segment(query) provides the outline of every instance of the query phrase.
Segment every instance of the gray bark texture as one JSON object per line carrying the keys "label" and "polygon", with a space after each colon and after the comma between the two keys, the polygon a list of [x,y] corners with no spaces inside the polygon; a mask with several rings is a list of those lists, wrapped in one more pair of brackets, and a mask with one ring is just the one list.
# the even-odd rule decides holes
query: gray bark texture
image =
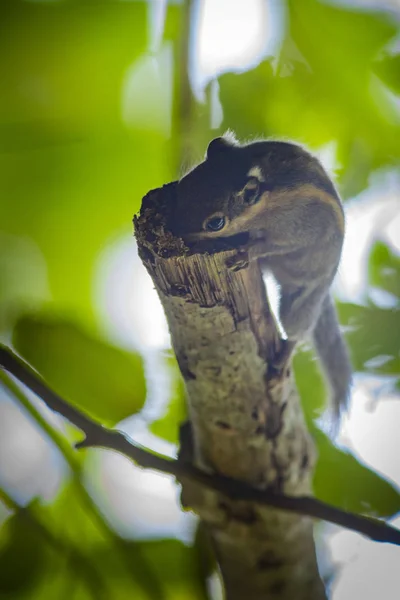
{"label": "gray bark texture", "polygon": [[[259,265],[245,260],[234,268],[228,266],[238,252],[233,248],[189,249],[167,229],[168,215],[174,200],[176,184],[172,183],[145,196],[139,216],[134,220],[139,253],[155,285],[167,317],[173,346],[186,386],[192,445],[193,460],[200,468],[245,482],[255,487],[295,496],[310,494],[314,451],[303,417],[300,402],[289,363],[279,373],[267,367],[282,345],[269,305]],[[184,480],[182,500],[198,514],[210,535],[222,577],[227,600],[320,600],[327,598],[317,568],[311,519],[231,499]],[[182,447],[180,457],[188,460]]]}

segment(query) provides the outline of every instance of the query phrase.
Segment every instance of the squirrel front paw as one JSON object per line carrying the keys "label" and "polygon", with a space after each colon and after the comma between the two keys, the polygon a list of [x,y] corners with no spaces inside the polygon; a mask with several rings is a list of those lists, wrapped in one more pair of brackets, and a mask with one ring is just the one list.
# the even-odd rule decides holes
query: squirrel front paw
{"label": "squirrel front paw", "polygon": [[281,348],[279,352],[270,360],[268,367],[271,372],[278,374],[285,368],[294,350],[296,344],[296,340],[290,340],[286,339],[281,341]]}
{"label": "squirrel front paw", "polygon": [[226,267],[230,270],[234,271],[238,271],[242,269],[247,267],[249,263],[249,257],[247,248],[243,247],[240,247],[235,254],[229,257],[226,261]]}

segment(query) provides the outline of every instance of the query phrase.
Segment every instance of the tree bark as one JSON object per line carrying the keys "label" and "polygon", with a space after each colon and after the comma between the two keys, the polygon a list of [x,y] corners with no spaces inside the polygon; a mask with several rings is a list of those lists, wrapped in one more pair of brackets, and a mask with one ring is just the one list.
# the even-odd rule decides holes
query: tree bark
{"label": "tree bark", "polygon": [[[282,342],[269,306],[262,276],[257,262],[247,262],[245,253],[241,264],[233,260],[237,255],[235,248],[187,249],[182,240],[173,237],[166,224],[174,201],[176,183],[151,192],[143,199],[141,213],[134,221],[140,255],[155,285],[167,317],[173,346],[186,387],[195,464],[203,469],[246,482],[256,487],[290,495],[310,494],[314,451],[304,420],[290,364],[277,372],[269,367],[273,358],[281,349]],[[317,568],[311,519],[277,510],[257,507],[250,503],[235,501],[183,480],[183,502],[195,510],[206,525],[212,540],[228,600],[294,600],[323,600],[326,596]],[[188,459],[184,447],[180,455]]]}

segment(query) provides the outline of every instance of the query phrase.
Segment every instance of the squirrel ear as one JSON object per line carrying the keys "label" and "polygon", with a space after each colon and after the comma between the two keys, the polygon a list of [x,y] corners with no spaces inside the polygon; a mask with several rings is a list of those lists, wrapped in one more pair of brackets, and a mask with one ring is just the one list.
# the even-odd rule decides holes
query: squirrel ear
{"label": "squirrel ear", "polygon": [[228,137],[218,137],[214,139],[209,143],[206,154],[206,158],[209,159],[221,154],[231,149],[236,145],[234,141]]}

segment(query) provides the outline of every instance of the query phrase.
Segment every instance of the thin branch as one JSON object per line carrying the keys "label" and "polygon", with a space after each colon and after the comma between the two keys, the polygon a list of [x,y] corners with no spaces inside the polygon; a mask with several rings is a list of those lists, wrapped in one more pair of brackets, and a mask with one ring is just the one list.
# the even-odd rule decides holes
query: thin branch
{"label": "thin branch", "polygon": [[76,453],[64,436],[60,434],[56,428],[52,427],[48,421],[36,407],[25,395],[12,379],[5,373],[0,371],[0,381],[7,390],[14,398],[32,418],[39,427],[61,453],[64,459],[74,473],[80,474],[81,467],[80,463],[77,459]]}
{"label": "thin branch", "polygon": [[70,422],[87,434],[92,431],[96,431],[98,426],[88,417],[79,411],[76,410],[71,406],[55,392],[49,389],[47,385],[37,372],[25,362],[20,359],[8,348],[0,343],[0,365],[43,400],[49,408],[65,417]]}
{"label": "thin branch", "polygon": [[[103,534],[115,547],[125,564],[130,577],[134,578],[134,573],[124,551],[124,543],[113,531],[93,500],[82,482],[82,466],[76,455],[75,449],[69,445],[66,439],[53,428],[23,393],[10,377],[0,370],[0,381],[16,399],[27,411],[59,450],[69,466],[73,475],[72,483],[86,510]],[[77,411],[50,389],[36,372],[26,363],[20,359],[9,350],[0,344],[0,365],[6,369],[21,382],[43,399],[49,408],[65,417],[73,424],[85,431],[78,423],[86,420],[85,415]],[[142,572],[147,572],[153,580],[153,585],[158,587],[158,597],[162,598],[162,586],[155,578],[144,558],[140,558],[140,568]],[[93,423],[97,429],[102,426],[88,419],[88,423]],[[40,394],[46,393],[46,399]],[[65,414],[60,410],[65,407]],[[134,560],[139,561],[139,555]]]}
{"label": "thin branch", "polygon": [[[19,387],[4,373],[0,372],[0,381],[18,402],[25,409],[58,449],[67,463],[71,470],[73,475],[73,484],[82,502],[89,514],[103,533],[107,539],[115,540],[116,536],[105,520],[83,484],[81,480],[82,474],[82,466],[74,450],[64,437],[55,430],[23,393]],[[59,412],[55,409],[48,405],[53,411]],[[2,356],[1,347],[0,348],[0,357]],[[34,376],[33,370],[30,375]],[[43,382],[40,383],[47,388]],[[30,387],[27,382],[27,387]],[[19,378],[17,374],[15,377]]]}
{"label": "thin branch", "polygon": [[261,506],[271,507],[327,521],[365,535],[375,541],[385,542],[400,545],[400,531],[384,522],[374,518],[367,517],[344,511],[311,497],[305,496],[292,497],[254,488],[244,483],[219,475],[211,475],[187,463],[169,459],[151,452],[138,445],[134,445],[119,431],[106,428],[91,419],[69,404],[47,387],[41,377],[28,365],[5,347],[0,345],[0,366],[6,369],[45,401],[48,407],[62,415],[85,433],[85,439],[77,444],[76,448],[91,447],[102,447],[116,451],[135,461],[140,467],[154,469],[181,478],[186,478],[227,496],[234,500],[253,502]]}

